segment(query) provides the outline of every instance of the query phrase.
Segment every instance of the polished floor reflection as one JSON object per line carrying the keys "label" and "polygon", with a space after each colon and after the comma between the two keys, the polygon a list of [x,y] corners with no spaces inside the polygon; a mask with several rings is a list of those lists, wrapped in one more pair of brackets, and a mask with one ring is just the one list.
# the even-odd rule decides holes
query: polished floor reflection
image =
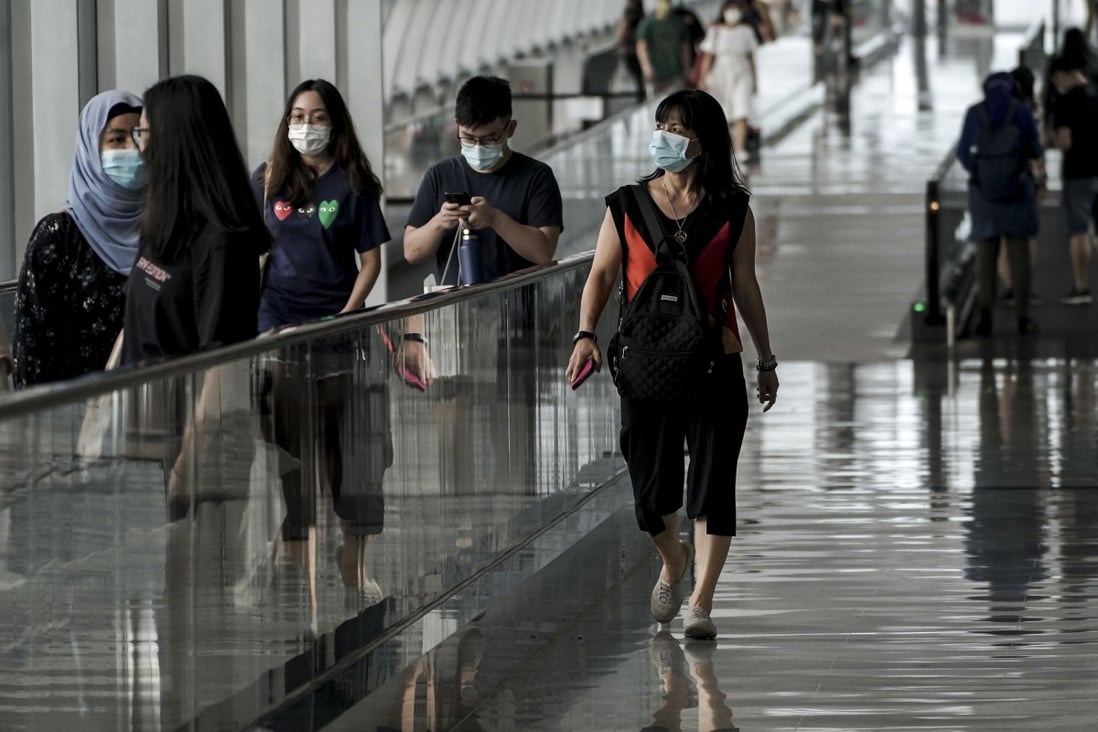
{"label": "polished floor reflection", "polygon": [[738,496],[743,525],[719,587],[714,617],[721,634],[715,643],[684,641],[679,620],[661,628],[647,615],[648,594],[657,569],[626,506],[576,548],[379,692],[335,723],[332,729],[711,730],[1086,730],[1093,724],[1093,700],[1098,688],[1098,379],[1098,362],[969,362],[929,367],[902,362],[861,366],[786,364],[782,409],[751,419]]}

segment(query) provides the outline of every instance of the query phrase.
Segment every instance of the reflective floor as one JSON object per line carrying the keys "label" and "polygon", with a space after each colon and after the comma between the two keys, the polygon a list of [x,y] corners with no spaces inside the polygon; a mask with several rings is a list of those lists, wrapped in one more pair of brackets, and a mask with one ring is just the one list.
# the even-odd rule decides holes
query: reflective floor
{"label": "reflective floor", "polygon": [[720,583],[714,617],[721,634],[715,643],[684,641],[679,620],[661,628],[647,614],[648,596],[657,568],[625,507],[560,561],[337,722],[331,729],[712,730],[1083,730],[1093,728],[1098,643],[1098,362],[962,362],[955,369],[918,367],[909,362],[860,366],[786,364],[781,409],[751,418],[740,478],[741,529]]}

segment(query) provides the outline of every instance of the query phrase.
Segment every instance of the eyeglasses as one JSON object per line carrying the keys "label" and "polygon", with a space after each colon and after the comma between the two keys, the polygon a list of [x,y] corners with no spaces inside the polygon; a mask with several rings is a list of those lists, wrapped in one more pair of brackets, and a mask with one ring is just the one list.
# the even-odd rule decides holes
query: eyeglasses
{"label": "eyeglasses", "polygon": [[300,129],[308,124],[310,125],[327,127],[331,125],[331,121],[329,115],[325,112],[317,112],[310,116],[300,113],[293,113],[287,119],[289,127],[293,129]]}
{"label": "eyeglasses", "polygon": [[470,146],[477,145],[488,146],[497,145],[503,142],[507,139],[510,128],[511,121],[509,120],[500,132],[484,137],[476,137],[458,132],[458,139],[461,144]]}
{"label": "eyeglasses", "polygon": [[147,137],[151,129],[147,127],[133,127],[130,131],[130,135],[135,145],[141,147],[145,141],[147,143]]}

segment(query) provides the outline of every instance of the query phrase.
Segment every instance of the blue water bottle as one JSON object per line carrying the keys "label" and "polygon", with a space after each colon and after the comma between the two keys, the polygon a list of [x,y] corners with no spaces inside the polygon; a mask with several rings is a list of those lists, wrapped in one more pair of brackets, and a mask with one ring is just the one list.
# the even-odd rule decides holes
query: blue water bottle
{"label": "blue water bottle", "polygon": [[460,278],[462,285],[476,284],[484,281],[481,257],[481,249],[478,236],[470,227],[464,226],[459,251]]}

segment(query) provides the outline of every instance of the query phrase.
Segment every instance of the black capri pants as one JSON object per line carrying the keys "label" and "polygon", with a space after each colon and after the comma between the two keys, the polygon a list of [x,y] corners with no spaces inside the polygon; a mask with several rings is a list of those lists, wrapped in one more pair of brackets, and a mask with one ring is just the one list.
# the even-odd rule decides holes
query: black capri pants
{"label": "black capri pants", "polygon": [[710,396],[695,403],[680,405],[622,398],[621,448],[628,467],[633,489],[638,527],[653,536],[666,529],[662,517],[676,512],[683,506],[684,440],[690,460],[686,483],[687,516],[691,519],[706,517],[708,535],[736,536],[735,488],[738,459],[745,431],[748,411],[746,387],[740,353],[726,355],[718,364],[714,380],[715,388]]}

